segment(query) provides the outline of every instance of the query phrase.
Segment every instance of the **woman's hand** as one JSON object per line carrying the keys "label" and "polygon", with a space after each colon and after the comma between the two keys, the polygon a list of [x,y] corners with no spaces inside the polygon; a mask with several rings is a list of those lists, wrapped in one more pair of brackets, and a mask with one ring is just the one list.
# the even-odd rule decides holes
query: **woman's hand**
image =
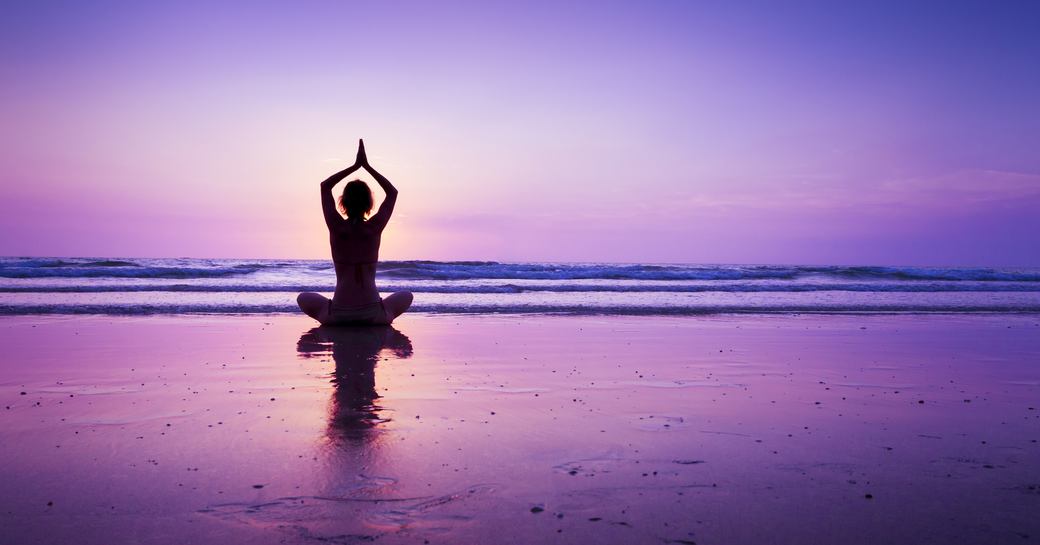
{"label": "woman's hand", "polygon": [[367,157],[363,141],[363,139],[359,139],[359,143],[355,165],[361,167],[369,168]]}
{"label": "woman's hand", "polygon": [[334,174],[321,183],[324,192],[330,190],[347,176],[359,170],[363,169],[372,170],[368,163],[367,157],[364,146],[363,141],[359,139],[359,145],[356,160],[354,164],[339,172]]}

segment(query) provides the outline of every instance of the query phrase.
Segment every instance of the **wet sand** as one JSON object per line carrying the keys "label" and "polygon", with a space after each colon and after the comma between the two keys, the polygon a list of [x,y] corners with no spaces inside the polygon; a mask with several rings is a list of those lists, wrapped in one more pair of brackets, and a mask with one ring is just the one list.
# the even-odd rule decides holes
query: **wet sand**
{"label": "wet sand", "polygon": [[0,482],[0,524],[3,543],[686,543],[1027,543],[1040,541],[1040,319],[1036,315],[740,316],[726,318],[406,315],[393,329],[320,330],[304,317],[276,316],[0,317]]}

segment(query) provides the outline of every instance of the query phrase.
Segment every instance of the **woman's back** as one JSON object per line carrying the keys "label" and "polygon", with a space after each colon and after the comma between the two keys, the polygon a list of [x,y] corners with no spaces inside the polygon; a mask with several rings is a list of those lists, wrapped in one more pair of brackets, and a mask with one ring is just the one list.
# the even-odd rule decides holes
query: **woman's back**
{"label": "woman's back", "polygon": [[382,229],[377,229],[370,221],[348,220],[329,230],[331,251],[337,278],[335,294],[332,300],[333,305],[346,307],[363,305],[379,301],[379,295],[375,280]]}

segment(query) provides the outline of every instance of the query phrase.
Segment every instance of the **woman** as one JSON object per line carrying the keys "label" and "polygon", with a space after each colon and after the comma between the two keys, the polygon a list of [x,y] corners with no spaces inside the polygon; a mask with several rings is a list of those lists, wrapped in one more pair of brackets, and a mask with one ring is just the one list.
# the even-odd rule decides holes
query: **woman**
{"label": "woman", "polygon": [[[331,250],[337,278],[335,296],[330,300],[317,293],[310,292],[298,294],[297,302],[303,312],[325,325],[387,325],[410,307],[413,297],[410,292],[395,293],[381,300],[375,282],[381,233],[392,215],[398,192],[389,181],[368,164],[363,141],[359,141],[358,155],[354,165],[331,176],[321,183],[321,200],[324,217],[329,230]],[[331,193],[334,186],[352,173],[362,168],[366,169],[376,180],[386,195],[378,211],[368,219],[373,203],[371,191],[366,183],[360,180],[349,181],[340,199],[340,206],[347,215],[345,220],[337,210]]]}

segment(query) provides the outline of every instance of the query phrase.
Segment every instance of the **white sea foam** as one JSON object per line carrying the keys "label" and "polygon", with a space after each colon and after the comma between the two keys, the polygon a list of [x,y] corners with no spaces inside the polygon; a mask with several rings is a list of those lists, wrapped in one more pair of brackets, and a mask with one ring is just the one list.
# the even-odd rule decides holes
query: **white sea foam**
{"label": "white sea foam", "polygon": [[[605,264],[389,261],[379,264],[378,283],[384,292],[409,290],[417,294],[414,310],[432,312],[583,313],[612,314],[697,314],[727,312],[1040,312],[1040,269],[1024,269],[746,265]],[[299,260],[143,259],[109,258],[0,258],[0,314],[93,313],[295,312],[295,293],[303,291],[331,292],[336,278],[329,261]]]}

